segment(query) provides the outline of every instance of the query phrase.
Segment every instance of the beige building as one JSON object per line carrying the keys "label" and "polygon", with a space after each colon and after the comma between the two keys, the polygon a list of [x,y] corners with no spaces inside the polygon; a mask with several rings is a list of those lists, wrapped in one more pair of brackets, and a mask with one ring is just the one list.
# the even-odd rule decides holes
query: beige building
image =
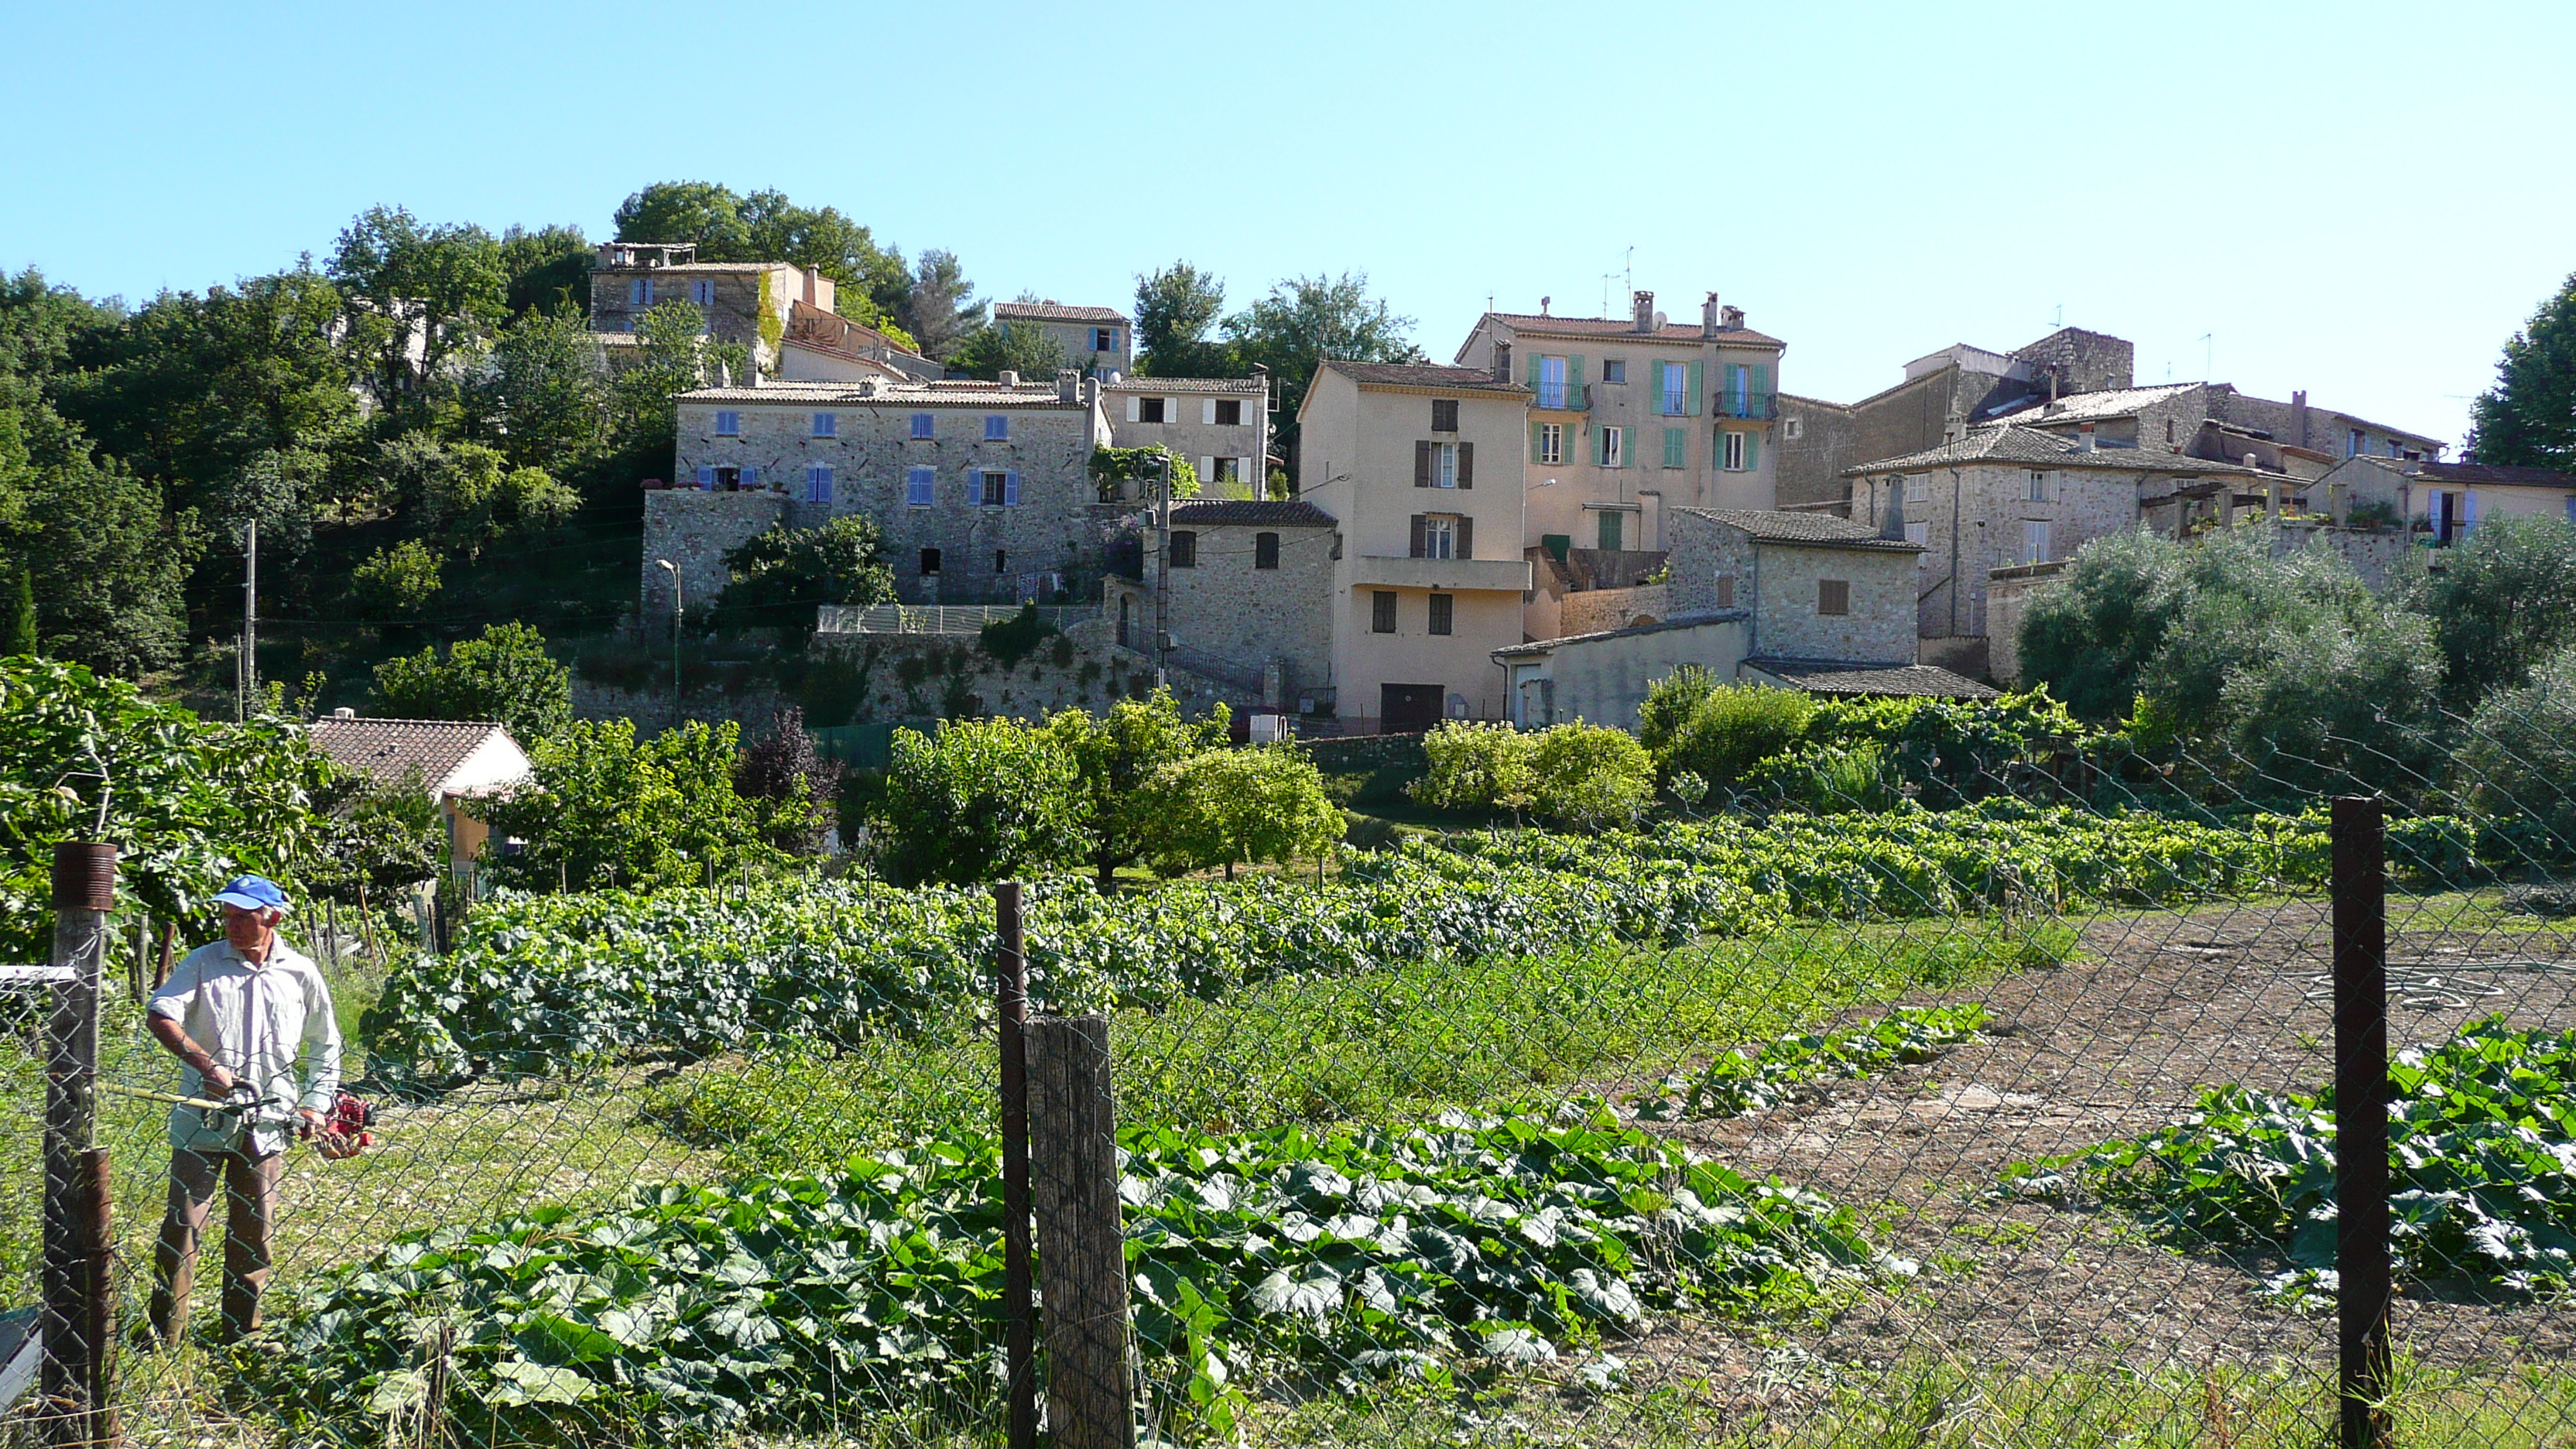
{"label": "beige building", "polygon": [[1696,324],[1672,323],[1654,309],[1654,293],[1636,292],[1626,318],[1580,318],[1496,312],[1481,317],[1454,360],[1524,384],[1532,398],[1521,445],[1529,471],[1524,547],[1546,547],[1560,559],[1569,548],[1646,552],[1664,548],[1666,511],[1681,507],[1771,508],[1774,499],[1772,430],[1782,341],[1746,328],[1743,312],[1708,293]]}
{"label": "beige building", "polygon": [[2576,522],[2576,475],[2532,467],[2445,463],[2356,454],[2309,488],[2311,500],[2322,490],[2338,523],[2348,522],[2352,511],[2377,505],[2392,521],[2424,535],[2437,547],[2456,542],[2483,520],[2506,516],[2540,516]]}
{"label": "beige building", "polygon": [[1103,377],[1112,372],[1125,372],[1132,367],[1133,338],[1131,320],[1111,307],[1066,306],[1049,299],[1042,302],[993,303],[990,317],[995,327],[1031,328],[1054,340],[1063,352],[1064,364],[1088,376]]}
{"label": "beige building", "polygon": [[1113,372],[1102,382],[1102,399],[1114,445],[1123,448],[1160,446],[1191,460],[1201,481],[1202,498],[1255,499],[1265,498],[1269,448],[1269,379],[1265,372],[1246,378],[1128,378]]}
{"label": "beige building", "polygon": [[1300,408],[1300,497],[1337,521],[1339,548],[1331,583],[1332,684],[1337,712],[1349,732],[1419,730],[1446,718],[1501,719],[1507,701],[1490,651],[1522,640],[1522,599],[1531,575],[1522,551],[1528,389],[1482,368],[1327,361],[1320,366]]}
{"label": "beige building", "polygon": [[699,308],[705,319],[703,333],[714,341],[744,346],[763,373],[776,376],[792,310],[798,302],[829,314],[835,303],[835,283],[817,270],[782,262],[698,262],[694,244],[609,243],[600,243],[591,276],[590,327],[603,337],[613,358],[631,338],[640,317],[657,305],[679,299]]}
{"label": "beige building", "polygon": [[315,748],[341,766],[364,774],[379,787],[422,790],[436,806],[448,834],[450,869],[463,870],[475,861],[490,833],[476,813],[476,803],[529,780],[531,763],[517,741],[498,723],[361,717],[344,708],[309,725],[309,737]]}
{"label": "beige building", "polygon": [[790,310],[780,347],[778,377],[790,381],[851,382],[870,377],[903,382],[939,380],[946,375],[943,365],[901,347],[883,333],[824,308],[799,300]]}

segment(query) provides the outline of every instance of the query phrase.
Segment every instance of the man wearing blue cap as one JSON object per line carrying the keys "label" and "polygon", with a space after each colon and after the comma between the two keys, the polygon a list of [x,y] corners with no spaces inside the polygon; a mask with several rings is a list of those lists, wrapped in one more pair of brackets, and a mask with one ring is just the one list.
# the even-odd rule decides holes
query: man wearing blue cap
{"label": "man wearing blue cap", "polygon": [[230,1341],[259,1327],[259,1299],[270,1275],[270,1230],[288,1135],[310,1137],[323,1123],[337,1096],[342,1047],[328,987],[314,963],[279,939],[275,931],[289,904],[280,888],[263,877],[245,875],[230,881],[216,898],[223,911],[225,939],[188,953],[149,1004],[148,1025],[154,1037],[183,1063],[181,1095],[223,1101],[229,1110],[174,1106],[168,1126],[173,1150],[168,1209],[156,1253],[156,1281],[150,1304],[151,1326],[163,1343],[175,1344],[184,1330],[198,1247],[219,1182],[229,1187],[223,1272],[221,1338]]}

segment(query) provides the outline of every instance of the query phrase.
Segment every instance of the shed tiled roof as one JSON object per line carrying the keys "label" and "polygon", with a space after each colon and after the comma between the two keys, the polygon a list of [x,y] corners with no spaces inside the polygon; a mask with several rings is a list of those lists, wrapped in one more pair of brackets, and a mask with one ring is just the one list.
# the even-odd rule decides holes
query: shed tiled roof
{"label": "shed tiled roof", "polygon": [[506,731],[496,722],[466,722],[372,717],[316,719],[309,728],[310,741],[327,756],[341,765],[363,772],[381,786],[400,785],[414,775],[424,787],[436,789],[490,738]]}
{"label": "shed tiled roof", "polygon": [[1842,470],[1846,477],[1951,464],[1979,462],[2038,465],[2051,468],[2089,468],[2202,475],[2261,475],[2261,471],[2231,463],[2142,448],[2100,448],[2086,453],[2078,441],[2036,428],[2010,425],[1975,427],[1959,440],[1919,452],[1873,461]]}
{"label": "shed tiled roof", "polygon": [[1489,369],[1420,364],[1369,363],[1325,359],[1320,367],[1366,384],[1483,391],[1527,396],[1529,389],[1519,384],[1494,378]]}
{"label": "shed tiled roof", "polygon": [[1174,525],[1212,526],[1235,525],[1263,527],[1332,527],[1337,520],[1314,504],[1300,500],[1205,500],[1176,504],[1171,511]]}
{"label": "shed tiled roof", "polygon": [[1653,623],[1565,636],[1502,647],[1489,652],[1496,659],[1543,654],[1564,646],[1616,638],[1623,638],[1719,623],[1740,622],[1751,617],[1750,610],[1736,608],[1692,613]]}
{"label": "shed tiled roof", "polygon": [[2054,401],[2035,395],[2013,398],[1995,407],[1979,420],[2007,419],[2020,424],[2059,424],[2133,416],[2144,408],[2188,392],[2202,384],[2184,383],[2069,394]]}
{"label": "shed tiled roof", "polygon": [[637,263],[622,265],[595,266],[594,274],[707,274],[750,273],[779,269],[800,270],[794,263],[783,261],[731,261],[733,262]]}
{"label": "shed tiled roof", "polygon": [[1640,341],[1695,343],[1712,340],[1718,344],[1786,348],[1784,341],[1748,328],[1723,328],[1714,334],[1705,334],[1701,325],[1669,322],[1652,333],[1639,332],[1630,318],[1584,318],[1498,313],[1489,314],[1521,336],[1553,336],[1614,339],[1624,337]]}
{"label": "shed tiled roof", "polygon": [[2467,485],[2528,486],[2576,489],[2576,474],[2529,466],[2426,462],[2411,466],[2416,475],[2435,481],[2460,483]]}
{"label": "shed tiled roof", "polygon": [[1123,377],[1103,383],[1103,391],[1148,394],[1171,393],[1212,393],[1258,395],[1264,391],[1265,381],[1259,378]]}
{"label": "shed tiled roof", "polygon": [[677,401],[696,402],[762,403],[788,407],[810,407],[815,405],[946,406],[979,408],[1082,407],[1081,402],[1063,403],[1054,383],[1023,383],[1006,389],[1000,383],[980,381],[901,381],[889,378],[866,380],[878,383],[875,393],[862,392],[862,381],[766,381],[757,387],[734,386],[701,388],[677,395]]}
{"label": "shed tiled roof", "polygon": [[1705,518],[1742,530],[1759,541],[1798,545],[1920,553],[1924,546],[1901,539],[1885,538],[1871,525],[1818,513],[1683,507],[1673,511]]}
{"label": "shed tiled roof", "polygon": [[1745,660],[1745,666],[1766,673],[1790,686],[1812,694],[1852,696],[1925,696],[1990,700],[2001,696],[1997,689],[1935,665],[1924,664],[1900,665],[1857,665],[1828,661],[1757,657]]}
{"label": "shed tiled roof", "polygon": [[1069,306],[1052,303],[1014,303],[993,304],[993,316],[996,321],[1011,320],[1062,322],[1106,322],[1127,323],[1129,319],[1114,309],[1094,306]]}

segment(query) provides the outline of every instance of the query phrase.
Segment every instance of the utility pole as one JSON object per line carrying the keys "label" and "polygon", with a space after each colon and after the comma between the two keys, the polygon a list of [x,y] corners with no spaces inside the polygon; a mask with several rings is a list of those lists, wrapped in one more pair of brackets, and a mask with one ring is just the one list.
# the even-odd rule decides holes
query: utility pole
{"label": "utility pole", "polygon": [[245,539],[246,572],[245,576],[243,629],[239,646],[237,665],[237,723],[247,720],[249,698],[257,689],[256,649],[257,583],[258,540],[256,516],[247,521]]}
{"label": "utility pole", "polygon": [[672,638],[673,660],[673,683],[672,687],[673,713],[672,729],[676,731],[680,726],[682,718],[682,690],[681,667],[682,629],[684,613],[683,585],[680,573],[675,564],[667,558],[656,558],[656,566],[670,573],[673,586],[673,615]]}

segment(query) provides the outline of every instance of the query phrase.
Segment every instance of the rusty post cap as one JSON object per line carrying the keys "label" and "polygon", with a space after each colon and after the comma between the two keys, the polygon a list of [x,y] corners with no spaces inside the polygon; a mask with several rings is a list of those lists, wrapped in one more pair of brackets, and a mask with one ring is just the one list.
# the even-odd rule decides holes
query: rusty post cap
{"label": "rusty post cap", "polygon": [[56,843],[52,869],[52,899],[56,908],[108,912],[114,909],[117,852],[112,843],[69,841]]}

